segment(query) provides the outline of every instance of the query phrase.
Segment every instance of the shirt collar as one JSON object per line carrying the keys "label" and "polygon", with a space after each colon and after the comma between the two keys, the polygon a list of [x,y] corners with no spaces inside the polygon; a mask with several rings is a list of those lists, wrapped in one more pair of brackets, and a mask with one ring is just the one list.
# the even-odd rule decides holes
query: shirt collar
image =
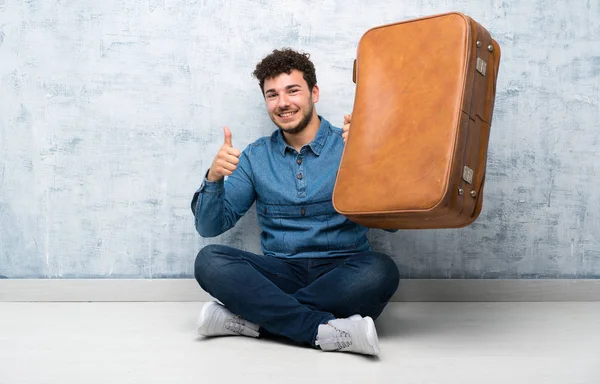
{"label": "shirt collar", "polygon": [[[315,155],[319,156],[322,149],[328,136],[330,123],[319,115],[320,125],[314,139],[308,145],[309,147]],[[291,146],[286,143],[284,139],[280,129],[278,129],[273,136],[274,141],[277,143],[280,154],[285,157],[286,151],[287,149],[294,150]]]}

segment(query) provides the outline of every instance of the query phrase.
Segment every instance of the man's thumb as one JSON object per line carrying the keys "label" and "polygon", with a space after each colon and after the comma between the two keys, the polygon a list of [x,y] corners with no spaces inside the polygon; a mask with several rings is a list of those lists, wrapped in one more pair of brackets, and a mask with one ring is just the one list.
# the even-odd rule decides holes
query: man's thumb
{"label": "man's thumb", "polygon": [[234,146],[232,144],[232,134],[230,130],[226,125],[224,128],[225,145],[226,144],[230,146]]}

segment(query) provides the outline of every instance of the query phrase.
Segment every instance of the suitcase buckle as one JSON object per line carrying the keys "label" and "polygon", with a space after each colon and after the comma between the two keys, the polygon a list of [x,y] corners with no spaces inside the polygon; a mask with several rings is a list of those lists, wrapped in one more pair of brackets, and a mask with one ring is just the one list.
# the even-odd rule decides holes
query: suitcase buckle
{"label": "suitcase buckle", "polygon": [[484,77],[486,74],[487,64],[485,61],[478,57],[477,60],[476,68],[478,72],[482,74]]}
{"label": "suitcase buckle", "polygon": [[463,170],[463,180],[468,183],[471,184],[472,184],[473,179],[473,175],[474,173],[472,169],[467,166],[465,166]]}

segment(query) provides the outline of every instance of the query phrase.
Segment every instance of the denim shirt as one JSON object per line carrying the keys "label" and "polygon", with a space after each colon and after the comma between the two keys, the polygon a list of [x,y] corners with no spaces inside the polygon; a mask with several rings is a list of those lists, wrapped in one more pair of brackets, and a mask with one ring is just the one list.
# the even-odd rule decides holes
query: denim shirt
{"label": "denim shirt", "polygon": [[366,235],[368,229],[352,222],[334,210],[332,203],[333,189],[344,146],[341,129],[333,126],[319,115],[321,123],[314,140],[301,148],[300,153],[286,143],[280,131],[276,130],[270,137],[263,137],[248,146],[241,154],[237,168],[226,180],[211,182],[205,179],[192,198],[191,207],[195,217],[196,230],[203,237],[217,236],[232,228],[255,202],[259,226],[261,230],[261,247],[264,255],[287,258],[322,257],[346,256],[359,252],[372,250]]}

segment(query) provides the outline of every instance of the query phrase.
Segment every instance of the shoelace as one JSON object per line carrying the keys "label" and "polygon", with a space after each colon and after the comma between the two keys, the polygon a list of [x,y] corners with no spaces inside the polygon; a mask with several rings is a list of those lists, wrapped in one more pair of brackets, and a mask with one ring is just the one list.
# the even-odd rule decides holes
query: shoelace
{"label": "shoelace", "polygon": [[233,332],[235,332],[241,334],[245,326],[245,321],[239,316],[234,316],[236,317],[231,317],[226,320],[225,323],[225,328]]}
{"label": "shoelace", "polygon": [[331,326],[334,330],[334,335],[329,338],[321,340],[316,340],[315,343],[316,345],[331,344],[335,344],[337,348],[335,350],[339,350],[350,347],[352,345],[352,341],[351,337],[349,333],[341,330],[330,324],[327,325]]}

